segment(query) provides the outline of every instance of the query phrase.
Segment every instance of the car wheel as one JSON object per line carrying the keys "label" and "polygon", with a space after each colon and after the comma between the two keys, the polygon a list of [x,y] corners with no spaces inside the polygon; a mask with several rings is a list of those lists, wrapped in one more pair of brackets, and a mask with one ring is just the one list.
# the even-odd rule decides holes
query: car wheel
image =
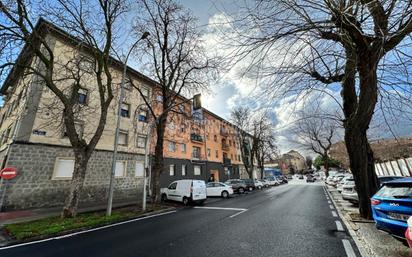
{"label": "car wheel", "polygon": [[183,205],[187,206],[189,203],[189,199],[187,197],[183,197],[183,201],[182,199]]}
{"label": "car wheel", "polygon": [[243,194],[245,192],[244,187],[243,189],[242,187],[238,189],[239,194]]}
{"label": "car wheel", "polygon": [[262,188],[262,186],[259,186],[258,189],[261,190]]}
{"label": "car wheel", "polygon": [[229,197],[229,193],[227,191],[223,191],[221,194],[222,198],[228,198]]}
{"label": "car wheel", "polygon": [[251,191],[254,189],[251,187],[249,187],[248,190]]}
{"label": "car wheel", "polygon": [[167,195],[166,194],[162,194],[161,197],[161,201],[163,202],[167,201]]}

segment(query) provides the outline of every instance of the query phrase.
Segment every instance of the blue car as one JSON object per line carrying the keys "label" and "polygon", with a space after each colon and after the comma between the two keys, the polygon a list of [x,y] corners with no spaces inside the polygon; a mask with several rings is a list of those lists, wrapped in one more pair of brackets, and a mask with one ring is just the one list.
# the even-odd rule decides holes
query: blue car
{"label": "blue car", "polygon": [[407,220],[412,214],[412,178],[408,177],[391,181],[384,183],[380,190],[371,198],[371,204],[374,218],[377,228],[386,231],[395,236],[404,238],[405,232],[407,228]]}

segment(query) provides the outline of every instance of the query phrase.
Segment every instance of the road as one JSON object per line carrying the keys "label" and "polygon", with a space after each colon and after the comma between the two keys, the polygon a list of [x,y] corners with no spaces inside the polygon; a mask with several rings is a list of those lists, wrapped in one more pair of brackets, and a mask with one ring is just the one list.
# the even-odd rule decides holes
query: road
{"label": "road", "polygon": [[321,184],[307,184],[300,181],[227,199],[211,199],[202,207],[190,207],[180,208],[175,212],[135,221],[120,225],[63,238],[0,250],[0,256],[23,257],[27,256],[58,257],[90,256],[107,257],[150,257],[185,256],[202,257],[222,256],[226,257],[249,256],[315,257],[326,256],[359,256],[355,245],[347,233],[342,225],[328,201]]}

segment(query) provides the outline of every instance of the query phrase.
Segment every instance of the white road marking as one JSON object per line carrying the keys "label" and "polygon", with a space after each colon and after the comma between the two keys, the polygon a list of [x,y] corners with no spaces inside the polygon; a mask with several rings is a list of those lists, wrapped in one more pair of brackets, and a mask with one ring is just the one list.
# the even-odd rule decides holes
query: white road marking
{"label": "white road marking", "polygon": [[193,208],[198,209],[204,209],[219,210],[225,210],[240,211],[244,211],[248,209],[240,208],[234,208],[218,207],[206,207],[196,206]]}
{"label": "white road marking", "polygon": [[167,212],[152,215],[134,219],[121,222],[104,226],[91,229],[83,231],[76,232],[69,234],[61,236],[54,237],[40,240],[24,243],[9,246],[1,247],[0,246],[0,251],[12,248],[14,248],[27,245],[35,244],[39,243],[44,242],[66,238],[73,236],[103,229],[133,222],[146,219],[165,215],[169,214],[174,213],[177,211],[175,210]]}
{"label": "white road marking", "polygon": [[243,213],[247,211],[247,209],[246,209],[242,211],[241,211],[230,216],[228,217],[231,218],[232,218]]}
{"label": "white road marking", "polygon": [[333,205],[329,205],[330,209],[332,209],[333,211],[334,207]]}
{"label": "white road marking", "polygon": [[328,204],[332,204],[333,203],[329,200],[328,199]]}
{"label": "white road marking", "polygon": [[234,208],[218,207],[202,207],[196,206],[193,208],[198,209],[202,209],[219,210],[223,210],[234,211],[238,211],[238,212],[228,217],[231,218],[236,217],[238,215],[242,214],[242,213],[247,211],[249,209],[239,208]]}
{"label": "white road marking", "polygon": [[334,217],[338,217],[337,213],[334,211],[332,211],[333,218]]}
{"label": "white road marking", "polygon": [[356,255],[349,240],[345,239],[342,239],[342,242],[346,253],[348,257],[356,257]]}
{"label": "white road marking", "polygon": [[335,221],[337,228],[338,231],[345,231],[343,227],[341,222],[339,221]]}

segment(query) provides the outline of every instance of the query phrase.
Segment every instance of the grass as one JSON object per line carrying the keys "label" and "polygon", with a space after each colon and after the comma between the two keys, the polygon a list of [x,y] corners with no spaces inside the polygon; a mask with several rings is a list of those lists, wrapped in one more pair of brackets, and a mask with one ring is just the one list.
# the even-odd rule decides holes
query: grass
{"label": "grass", "polygon": [[99,212],[78,214],[75,218],[68,218],[64,219],[59,217],[54,217],[46,218],[34,221],[25,222],[12,224],[8,224],[4,226],[10,236],[18,240],[23,240],[35,237],[42,237],[54,235],[75,230],[79,230],[101,226],[141,216],[145,212],[127,209],[125,210],[114,210],[111,216],[105,216],[105,212]]}

